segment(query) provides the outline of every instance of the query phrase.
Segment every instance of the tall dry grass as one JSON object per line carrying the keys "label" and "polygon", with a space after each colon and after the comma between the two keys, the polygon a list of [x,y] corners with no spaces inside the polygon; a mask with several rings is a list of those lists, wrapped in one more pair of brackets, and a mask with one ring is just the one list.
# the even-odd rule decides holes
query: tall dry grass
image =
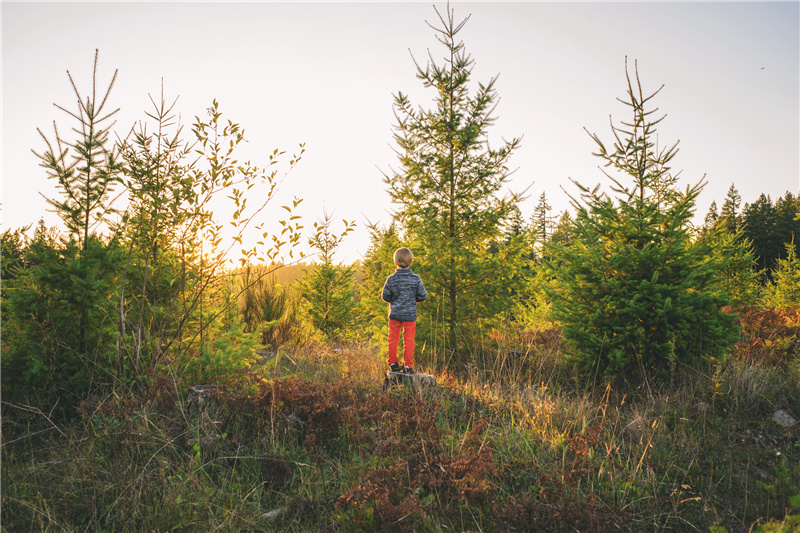
{"label": "tall dry grass", "polygon": [[422,391],[399,386],[382,392],[385,363],[368,345],[308,345],[292,353],[280,351],[255,372],[247,388],[221,393],[213,427],[189,414],[185,392],[166,377],[154,378],[144,394],[120,393],[87,399],[72,419],[60,421],[26,406],[3,404],[2,525],[6,531],[267,531],[533,531],[753,531],[772,520],[771,528],[799,512],[800,447],[796,428],[783,428],[770,421],[772,411],[800,406],[800,364],[795,357],[782,367],[735,359],[707,368],[677,369],[672,382],[652,389],[585,383],[564,364],[557,330],[496,337],[492,346],[479,349],[469,364],[448,368],[448,354],[425,353],[417,359],[418,370],[434,372],[440,386]]}

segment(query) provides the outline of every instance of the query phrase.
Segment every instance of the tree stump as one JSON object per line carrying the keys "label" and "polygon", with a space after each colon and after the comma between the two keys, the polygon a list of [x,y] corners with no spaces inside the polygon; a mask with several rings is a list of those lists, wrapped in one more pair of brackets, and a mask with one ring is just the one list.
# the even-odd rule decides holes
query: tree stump
{"label": "tree stump", "polygon": [[419,390],[434,388],[436,387],[436,380],[433,375],[420,373],[408,374],[401,372],[397,372],[387,371],[383,389],[386,390],[392,386],[403,385]]}
{"label": "tree stump", "polygon": [[217,418],[219,410],[219,395],[224,390],[212,385],[196,385],[189,388],[188,401],[188,411],[190,419],[197,429],[196,438],[188,440],[187,445],[191,446],[195,443],[199,443],[204,455],[208,455],[218,435],[218,427],[221,423]]}
{"label": "tree stump", "polygon": [[189,388],[188,401],[188,407],[189,415],[193,418],[201,419],[205,415],[213,421],[217,414],[219,406],[218,396],[221,391],[217,386],[209,385],[196,385]]}

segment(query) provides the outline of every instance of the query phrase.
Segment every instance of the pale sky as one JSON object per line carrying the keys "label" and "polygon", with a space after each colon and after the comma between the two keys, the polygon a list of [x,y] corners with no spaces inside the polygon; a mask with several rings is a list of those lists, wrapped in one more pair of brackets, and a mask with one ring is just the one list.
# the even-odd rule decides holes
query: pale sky
{"label": "pale sky", "polygon": [[[104,88],[116,68],[120,71],[108,105],[121,108],[116,127],[121,136],[150,109],[148,93],[158,98],[163,77],[167,100],[180,96],[177,106],[189,140],[191,123],[217,98],[224,117],[243,125],[249,144],[243,157],[262,164],[276,147],[291,153],[300,142],[306,143],[306,156],[288,176],[270,214],[277,218],[280,203],[297,196],[304,199],[300,213],[309,227],[326,209],[340,219],[356,220],[359,228],[345,240],[336,258],[348,262],[360,259],[369,246],[365,218],[388,225],[392,208],[380,173],[398,165],[393,142],[393,93],[408,93],[413,103],[430,109],[435,93],[417,81],[410,52],[424,63],[429,49],[438,63],[445,53],[424,21],[437,21],[431,2],[249,3],[54,3],[2,2],[2,229],[34,224],[43,216],[49,226],[60,222],[39,193],[55,197],[55,181],[47,179],[31,149],[45,149],[36,127],[51,135],[53,119],[64,132],[73,122],[52,103],[74,109],[74,97],[65,72],[69,69],[84,95],[90,88],[94,49],[100,49],[99,85]],[[659,142],[681,144],[672,170],[682,170],[682,184],[695,183],[705,174],[708,184],[699,200],[697,217],[702,219],[713,199],[720,207],[732,182],[746,203],[765,193],[775,198],[800,189],[800,3],[676,3],[452,2],[457,20],[472,14],[461,35],[476,64],[471,79],[484,83],[499,73],[497,118],[489,139],[523,136],[521,148],[511,158],[513,190],[528,188],[529,199],[520,206],[528,218],[544,191],[555,215],[570,204],[565,191],[577,193],[569,177],[587,185],[609,184],[599,170],[594,145],[584,127],[610,143],[609,114],[616,122],[630,118],[616,98],[625,96],[624,56],[638,61],[641,80],[647,93],[666,85],[653,102],[667,117],[659,127]]]}

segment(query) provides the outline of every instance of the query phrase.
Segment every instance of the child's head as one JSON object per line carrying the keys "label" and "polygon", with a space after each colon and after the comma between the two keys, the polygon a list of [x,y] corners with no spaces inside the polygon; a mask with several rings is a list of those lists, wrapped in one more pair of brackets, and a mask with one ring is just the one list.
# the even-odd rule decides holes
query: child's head
{"label": "child's head", "polygon": [[404,247],[397,249],[394,253],[393,259],[395,265],[401,268],[408,268],[412,265],[413,261],[413,254],[409,248]]}

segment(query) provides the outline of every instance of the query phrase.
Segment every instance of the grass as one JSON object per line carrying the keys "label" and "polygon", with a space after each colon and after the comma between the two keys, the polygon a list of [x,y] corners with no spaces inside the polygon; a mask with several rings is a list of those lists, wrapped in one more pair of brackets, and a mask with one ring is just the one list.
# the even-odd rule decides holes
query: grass
{"label": "grass", "polygon": [[768,419],[777,408],[788,408],[797,417],[800,404],[800,363],[796,354],[785,365],[769,366],[734,360],[710,368],[678,370],[671,385],[648,391],[607,386],[585,387],[561,361],[557,333],[529,337],[463,369],[432,368],[440,383],[436,390],[417,391],[399,387],[381,393],[383,364],[369,349],[357,346],[317,346],[273,359],[244,390],[220,393],[214,422],[189,415],[185,390],[166,377],[153,378],[146,391],[135,394],[124,391],[87,399],[72,419],[57,419],[30,406],[3,404],[2,487],[2,531],[511,531],[797,531],[800,500],[800,440],[797,428],[782,428]]}

